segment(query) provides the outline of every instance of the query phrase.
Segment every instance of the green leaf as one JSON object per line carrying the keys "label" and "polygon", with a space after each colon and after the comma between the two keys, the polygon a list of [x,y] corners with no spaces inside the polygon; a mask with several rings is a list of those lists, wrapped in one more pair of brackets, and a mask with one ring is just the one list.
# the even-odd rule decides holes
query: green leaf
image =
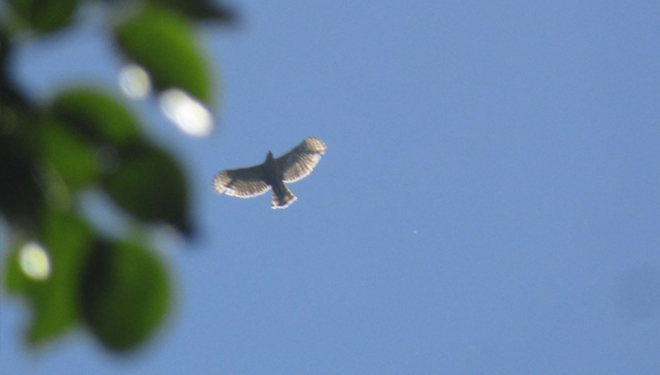
{"label": "green leaf", "polygon": [[27,298],[33,311],[33,318],[28,331],[29,341],[34,344],[43,342],[62,334],[74,324],[78,318],[78,293],[82,266],[91,244],[92,237],[90,228],[80,219],[68,213],[48,211],[43,216],[43,225],[40,232],[40,243],[24,243],[14,249],[8,257],[5,272],[5,284],[8,290]]}
{"label": "green leaf", "polygon": [[125,145],[140,138],[140,131],[138,122],[130,111],[119,101],[102,91],[88,88],[81,88],[67,91],[58,95],[51,104],[51,110],[54,115],[82,134],[99,143],[110,143],[114,145]]}
{"label": "green leaf", "polygon": [[85,320],[98,339],[108,348],[119,351],[132,349],[153,334],[162,321],[169,307],[171,296],[170,283],[165,269],[161,263],[152,253],[142,246],[134,243],[124,242],[115,243],[99,242],[95,248],[87,269],[82,285],[82,309]]}
{"label": "green leaf", "polygon": [[120,156],[120,164],[114,172],[107,175],[102,182],[105,190],[116,203],[139,220],[157,222],[165,222],[173,225],[187,235],[191,233],[191,228],[188,218],[188,191],[183,171],[174,158],[165,151],[145,144],[140,147],[129,150],[123,150]]}
{"label": "green leaf", "polygon": [[43,121],[39,129],[39,143],[44,161],[48,166],[52,166],[58,176],[66,185],[70,190],[75,191],[89,184],[94,181],[97,175],[97,166],[94,148],[83,138],[77,134],[63,126],[58,121]]}
{"label": "green leaf", "polygon": [[163,8],[148,6],[141,13],[119,25],[115,31],[116,40],[122,51],[128,58],[146,69],[150,75],[155,87],[161,90],[172,88],[180,88],[208,105],[211,101],[211,75],[201,50],[197,44],[196,36],[188,20],[175,12]]}
{"label": "green leaf", "polygon": [[9,2],[16,14],[34,30],[40,33],[44,33],[56,30],[64,27],[71,23],[78,6],[79,0],[10,0]]}

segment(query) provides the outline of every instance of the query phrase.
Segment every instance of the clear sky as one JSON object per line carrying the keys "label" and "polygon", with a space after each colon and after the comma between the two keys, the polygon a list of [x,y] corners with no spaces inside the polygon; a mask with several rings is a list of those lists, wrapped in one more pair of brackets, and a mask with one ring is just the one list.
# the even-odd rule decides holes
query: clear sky
{"label": "clear sky", "polygon": [[[189,171],[199,236],[194,242],[164,254],[177,287],[175,308],[156,340],[131,358],[112,357],[82,331],[34,353],[20,347],[26,318],[22,303],[3,294],[0,318],[0,368],[3,374],[398,374],[660,374],[660,3],[652,1],[301,1],[235,1],[244,22],[234,31],[208,26],[200,32],[221,85],[220,127],[207,139],[190,138],[174,128],[150,102],[142,113],[158,141],[173,148]],[[63,36],[30,44],[19,54],[18,80],[44,99],[70,80],[96,80],[118,93],[116,75],[121,66],[99,22],[89,22]],[[210,182],[218,170],[259,164],[270,149],[278,156],[308,136],[320,137],[329,149],[311,177],[290,186],[299,200],[286,210],[271,210],[269,195],[247,200],[214,194]]]}

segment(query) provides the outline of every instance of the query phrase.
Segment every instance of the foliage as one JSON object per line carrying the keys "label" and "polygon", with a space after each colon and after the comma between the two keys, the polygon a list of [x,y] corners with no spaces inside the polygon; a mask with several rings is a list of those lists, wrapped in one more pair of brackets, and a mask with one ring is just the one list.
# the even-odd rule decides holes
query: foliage
{"label": "foliage", "polygon": [[[3,285],[7,291],[28,300],[32,318],[26,334],[31,345],[52,341],[77,327],[86,327],[106,348],[120,352],[135,349],[155,332],[165,317],[171,303],[171,283],[169,274],[145,238],[149,223],[165,223],[192,237],[193,229],[189,215],[189,199],[184,172],[170,152],[156,145],[141,132],[141,125],[123,100],[98,87],[76,87],[57,93],[47,102],[36,102],[14,78],[12,60],[15,51],[25,39],[50,36],[73,26],[91,0],[8,0],[0,20],[0,215],[8,225],[9,251],[5,253]],[[123,1],[105,0],[94,4],[107,10],[113,44],[124,59],[145,69],[158,93],[175,87],[210,107],[214,91],[210,72],[201,48],[197,45],[195,25],[203,21],[230,23],[234,18],[232,11],[209,0],[159,0]],[[132,233],[121,238],[107,238],[81,214],[81,194],[89,188],[101,191],[130,216]]]}

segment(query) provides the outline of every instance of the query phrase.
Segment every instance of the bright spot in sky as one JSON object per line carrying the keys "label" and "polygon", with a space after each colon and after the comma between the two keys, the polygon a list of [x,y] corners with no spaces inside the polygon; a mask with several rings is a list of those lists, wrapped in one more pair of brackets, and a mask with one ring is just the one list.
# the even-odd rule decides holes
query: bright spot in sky
{"label": "bright spot in sky", "polygon": [[47,251],[40,245],[34,242],[29,242],[22,247],[19,252],[19,259],[20,267],[27,276],[35,280],[41,281],[47,279],[51,273],[51,263]]}
{"label": "bright spot in sky", "polygon": [[119,74],[119,83],[121,88],[125,95],[133,99],[143,99],[151,92],[151,83],[150,78],[145,69],[135,64],[128,64],[122,68]]}
{"label": "bright spot in sky", "polygon": [[189,135],[201,137],[210,134],[213,124],[212,116],[205,106],[180,89],[168,89],[161,94],[160,99],[160,104],[162,112],[183,131]]}

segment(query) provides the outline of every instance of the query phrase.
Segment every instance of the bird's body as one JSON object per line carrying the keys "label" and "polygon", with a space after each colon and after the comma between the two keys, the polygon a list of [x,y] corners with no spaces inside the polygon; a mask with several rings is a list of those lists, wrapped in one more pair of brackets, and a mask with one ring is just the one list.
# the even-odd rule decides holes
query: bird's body
{"label": "bird's body", "polygon": [[265,162],[256,166],[231,170],[225,170],[216,175],[213,181],[214,188],[218,193],[245,198],[249,198],[263,194],[272,188],[272,209],[286,208],[297,199],[285,184],[295,182],[309,175],[317,164],[327,148],[324,142],[317,138],[306,138],[303,142],[287,153],[278,158],[274,158],[272,152],[268,152]]}
{"label": "bird's body", "polygon": [[267,155],[266,160],[263,165],[264,167],[264,175],[266,183],[272,188],[272,204],[273,208],[286,208],[297,199],[284,183],[283,171],[273,156],[272,152],[269,151]]}

